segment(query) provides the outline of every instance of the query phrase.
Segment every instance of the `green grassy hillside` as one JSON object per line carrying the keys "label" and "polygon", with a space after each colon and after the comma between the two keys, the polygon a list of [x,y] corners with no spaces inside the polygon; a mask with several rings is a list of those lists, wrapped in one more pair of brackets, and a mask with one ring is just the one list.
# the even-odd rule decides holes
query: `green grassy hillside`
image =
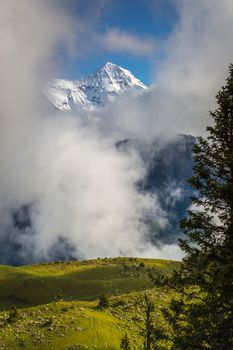
{"label": "green grassy hillside", "polygon": [[[119,349],[120,341],[126,330],[137,350],[142,342],[141,333],[144,323],[144,310],[143,299],[145,290],[156,305],[156,319],[162,322],[159,309],[168,302],[171,296],[170,292],[156,288],[148,277],[148,271],[170,274],[179,263],[172,261],[131,258],[116,258],[114,259],[103,259],[75,262],[62,262],[19,267],[0,266],[0,305],[1,309],[0,316],[0,349],[74,349]],[[103,310],[98,308],[98,298],[105,293],[110,297],[110,306]],[[9,311],[13,304],[18,307],[19,317],[13,322],[9,322]]]}

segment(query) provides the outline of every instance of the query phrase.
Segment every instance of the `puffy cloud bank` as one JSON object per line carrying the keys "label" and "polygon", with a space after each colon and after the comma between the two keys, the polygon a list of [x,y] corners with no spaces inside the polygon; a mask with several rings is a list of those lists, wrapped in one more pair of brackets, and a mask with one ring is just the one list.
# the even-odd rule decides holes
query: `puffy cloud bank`
{"label": "puffy cloud bank", "polygon": [[[124,154],[116,149],[113,138],[100,132],[90,125],[84,123],[77,117],[54,113],[46,103],[41,93],[42,87],[54,62],[53,57],[57,46],[66,45],[72,28],[66,15],[52,2],[32,0],[22,0],[19,7],[11,0],[1,4],[1,64],[0,71],[2,87],[0,97],[1,118],[0,157],[1,164],[0,181],[0,224],[1,258],[2,262],[21,263],[59,258],[128,255],[163,255],[158,248],[152,247],[148,238],[147,226],[142,219],[145,215],[157,217],[159,227],[166,225],[166,218],[154,196],[139,193],[135,184],[144,174],[139,160],[135,154]],[[170,257],[170,251],[163,253]]]}
{"label": "puffy cloud bank", "polygon": [[[159,227],[166,227],[167,219],[158,202],[157,197],[140,192],[135,185],[144,175],[140,160],[135,153],[124,154],[115,148],[116,137],[152,137],[156,133],[180,132],[201,133],[208,122],[208,112],[220,83],[224,80],[223,73],[233,57],[232,26],[233,6],[231,1],[178,1],[180,20],[164,47],[165,59],[159,68],[155,85],[148,93],[137,98],[127,95],[96,117],[104,117],[104,123],[85,123],[81,117],[54,113],[44,101],[41,91],[55,64],[56,48],[71,50],[74,40],[74,21],[63,12],[57,1],[20,0],[20,5],[13,0],[0,1],[1,44],[0,49],[1,64],[0,69],[1,82],[0,105],[0,160],[1,164],[0,179],[0,222],[1,262],[20,263],[58,258],[127,255],[179,258],[180,252],[176,245],[152,245],[148,236],[148,229],[143,217],[154,217]],[[117,45],[124,48],[125,39],[130,39],[137,46],[138,42],[124,33],[114,32]],[[76,23],[76,28],[81,29],[82,23]]]}

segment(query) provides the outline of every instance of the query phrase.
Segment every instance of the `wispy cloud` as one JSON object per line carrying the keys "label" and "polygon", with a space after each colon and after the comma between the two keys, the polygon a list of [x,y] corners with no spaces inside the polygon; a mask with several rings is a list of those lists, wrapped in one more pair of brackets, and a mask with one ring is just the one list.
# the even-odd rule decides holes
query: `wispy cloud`
{"label": "wispy cloud", "polygon": [[154,54],[156,49],[156,44],[154,39],[150,37],[142,37],[117,28],[109,28],[101,37],[100,35],[98,40],[100,44],[105,50],[113,52],[126,53],[133,55],[139,56],[143,55],[146,56]]}
{"label": "wispy cloud", "polygon": [[106,116],[112,128],[119,128],[126,136],[152,138],[157,133],[183,133],[197,135],[205,133],[205,128],[211,121],[208,111],[215,108],[215,95],[223,83],[227,74],[228,65],[233,61],[233,43],[232,36],[233,2],[229,0],[208,0],[204,1],[181,0],[177,1],[178,20],[174,29],[163,44],[163,59],[156,63],[156,69],[157,73],[152,88],[143,95],[138,97],[127,95],[122,96],[115,104],[110,107],[112,111],[106,110]]}

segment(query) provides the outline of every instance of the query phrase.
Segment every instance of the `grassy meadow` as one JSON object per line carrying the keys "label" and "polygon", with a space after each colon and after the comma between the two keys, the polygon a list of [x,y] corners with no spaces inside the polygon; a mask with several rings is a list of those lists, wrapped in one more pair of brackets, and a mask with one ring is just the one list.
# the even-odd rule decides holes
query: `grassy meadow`
{"label": "grassy meadow", "polygon": [[[155,304],[154,319],[158,325],[164,322],[161,316],[160,309],[168,304],[172,294],[169,290],[157,288],[149,278],[148,272],[155,274],[163,273],[170,274],[180,263],[172,261],[132,258],[111,258],[91,260],[49,263],[19,267],[0,266],[0,350],[31,349],[65,349],[69,350],[82,349],[119,349],[121,339],[127,331],[133,348],[141,349],[143,345],[142,335],[145,321],[144,308],[144,297],[145,291]],[[98,299],[104,294],[108,295],[110,302],[110,306],[101,310],[98,306]],[[13,305],[17,307],[18,313],[17,318],[12,321],[8,319]],[[165,344],[167,350],[170,344]]]}

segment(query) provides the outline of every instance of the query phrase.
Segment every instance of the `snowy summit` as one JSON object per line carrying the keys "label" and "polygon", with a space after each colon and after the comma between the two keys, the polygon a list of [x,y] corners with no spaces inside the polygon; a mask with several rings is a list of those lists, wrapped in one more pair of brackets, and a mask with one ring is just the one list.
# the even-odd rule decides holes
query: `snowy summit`
{"label": "snowy summit", "polygon": [[80,80],[76,80],[54,79],[49,82],[46,88],[45,93],[47,97],[57,109],[64,111],[74,111],[80,109],[93,110],[97,108],[102,107],[116,98],[116,96],[129,89],[133,89],[139,91],[148,88],[129,71],[113,63],[107,62],[104,66],[96,70],[96,72]]}

